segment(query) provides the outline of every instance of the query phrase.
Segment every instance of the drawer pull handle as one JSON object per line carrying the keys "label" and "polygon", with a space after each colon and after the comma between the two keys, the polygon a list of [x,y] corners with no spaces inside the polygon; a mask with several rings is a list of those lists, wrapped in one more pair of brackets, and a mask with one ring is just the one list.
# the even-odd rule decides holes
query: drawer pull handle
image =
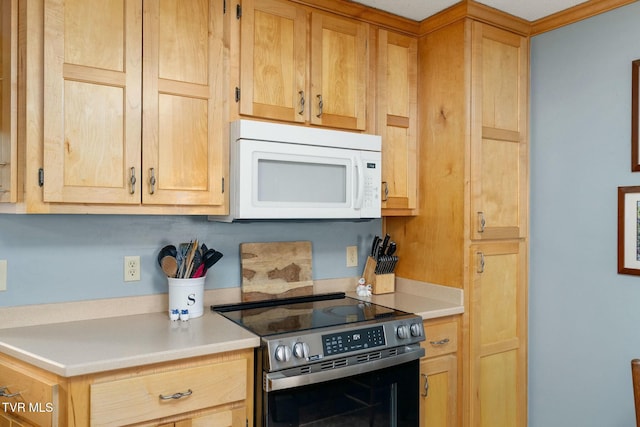
{"label": "drawer pull handle", "polygon": [[421,393],[421,397],[425,398],[428,397],[429,387],[429,380],[427,375],[423,373],[423,374],[420,375],[424,378],[425,381],[424,386],[424,391],[425,392]]}
{"label": "drawer pull handle", "polygon": [[303,115],[304,114],[305,100],[304,91],[299,91],[300,100],[299,101],[300,109],[299,107],[298,113],[299,115]]}
{"label": "drawer pull handle", "polygon": [[136,182],[135,167],[131,167],[130,170],[130,177],[129,181],[130,185],[130,194],[135,194],[135,186]]}
{"label": "drawer pull handle", "polygon": [[6,393],[7,387],[0,387],[0,397],[5,397],[9,398],[19,396],[20,394],[20,392],[12,393]]}
{"label": "drawer pull handle", "polygon": [[170,395],[164,395],[160,394],[159,397],[162,400],[180,399],[186,397],[190,396],[193,393],[191,389],[189,389],[185,392],[178,392],[174,394]]}
{"label": "drawer pull handle", "polygon": [[150,194],[153,195],[155,194],[155,190],[156,182],[155,172],[154,168],[150,168],[150,177],[149,181],[150,185]]}
{"label": "drawer pull handle", "polygon": [[479,211],[481,212],[477,212],[478,216],[478,233],[483,233],[485,230],[486,223],[484,215],[484,212],[483,212]]}
{"label": "drawer pull handle", "polygon": [[430,341],[430,344],[434,346],[439,346],[444,345],[449,343],[451,341],[447,338],[437,341]]}
{"label": "drawer pull handle", "polygon": [[318,103],[318,114],[316,114],[316,117],[320,118],[322,116],[323,112],[323,102],[322,95],[320,94],[317,95]]}

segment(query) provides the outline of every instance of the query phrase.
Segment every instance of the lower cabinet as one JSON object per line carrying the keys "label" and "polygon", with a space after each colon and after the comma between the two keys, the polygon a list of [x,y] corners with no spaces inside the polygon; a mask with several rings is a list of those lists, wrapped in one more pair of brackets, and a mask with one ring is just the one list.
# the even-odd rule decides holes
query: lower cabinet
{"label": "lower cabinet", "polygon": [[460,379],[458,367],[458,348],[459,316],[440,319],[426,320],[424,325],[426,340],[422,343],[426,353],[420,364],[421,382],[420,415],[421,427],[460,427],[460,419],[458,402],[461,389],[458,385]]}
{"label": "lower cabinet", "polygon": [[[0,402],[15,401],[13,406],[5,405],[5,414],[0,415],[0,427],[36,426],[41,427],[57,426],[76,427],[94,426],[179,427],[252,427],[253,411],[253,349],[248,349],[176,361],[73,377],[61,377],[0,354],[0,388],[5,388],[0,397]],[[22,389],[20,396],[10,396]],[[25,402],[22,406],[16,402]]]}
{"label": "lower cabinet", "polygon": [[19,420],[5,413],[6,414],[0,414],[0,427],[31,427],[32,425],[25,422]]}
{"label": "lower cabinet", "polygon": [[48,427],[60,425],[58,421],[60,413],[59,396],[59,384],[54,375],[30,369],[26,366],[10,359],[0,358],[0,406],[3,412],[0,416],[0,427],[36,426],[41,427]]}

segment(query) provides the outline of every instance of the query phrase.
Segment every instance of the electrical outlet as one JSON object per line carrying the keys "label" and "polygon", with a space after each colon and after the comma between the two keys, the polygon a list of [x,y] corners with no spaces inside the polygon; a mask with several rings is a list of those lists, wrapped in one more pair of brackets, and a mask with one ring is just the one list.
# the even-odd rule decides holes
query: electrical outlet
{"label": "electrical outlet", "polygon": [[0,291],[6,291],[7,289],[7,260],[0,260]]}
{"label": "electrical outlet", "polygon": [[349,267],[357,267],[358,265],[358,259],[357,246],[347,246],[346,249],[346,266]]}
{"label": "electrical outlet", "polygon": [[140,256],[124,256],[124,282],[136,281],[140,281]]}

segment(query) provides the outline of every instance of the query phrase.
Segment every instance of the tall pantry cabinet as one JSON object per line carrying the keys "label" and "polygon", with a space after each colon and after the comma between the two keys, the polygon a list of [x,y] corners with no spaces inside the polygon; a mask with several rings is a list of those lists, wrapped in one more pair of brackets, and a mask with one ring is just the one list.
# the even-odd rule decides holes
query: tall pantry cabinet
{"label": "tall pantry cabinet", "polygon": [[465,312],[462,318],[463,425],[477,427],[500,427],[527,426],[527,325],[528,169],[528,109],[529,53],[526,23],[500,14],[492,25],[485,9],[472,5],[463,19],[453,16],[448,22],[446,11],[425,24],[425,35],[419,39],[419,214],[412,218],[386,218],[386,229],[396,240],[401,251],[397,274],[402,277],[462,288],[465,292]]}

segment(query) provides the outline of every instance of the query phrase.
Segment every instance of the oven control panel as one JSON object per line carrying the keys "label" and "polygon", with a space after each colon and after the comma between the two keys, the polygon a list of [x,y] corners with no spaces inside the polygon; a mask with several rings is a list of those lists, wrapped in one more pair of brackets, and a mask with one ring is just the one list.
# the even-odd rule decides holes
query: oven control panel
{"label": "oven control panel", "polygon": [[384,331],[381,325],[376,327],[322,335],[323,351],[326,356],[377,347],[385,345],[385,340]]}
{"label": "oven control panel", "polygon": [[412,315],[398,319],[390,320],[370,325],[345,325],[294,333],[280,334],[262,338],[263,368],[267,371],[274,371],[307,365],[350,356],[355,354],[377,351],[417,343],[425,339],[421,317]]}

